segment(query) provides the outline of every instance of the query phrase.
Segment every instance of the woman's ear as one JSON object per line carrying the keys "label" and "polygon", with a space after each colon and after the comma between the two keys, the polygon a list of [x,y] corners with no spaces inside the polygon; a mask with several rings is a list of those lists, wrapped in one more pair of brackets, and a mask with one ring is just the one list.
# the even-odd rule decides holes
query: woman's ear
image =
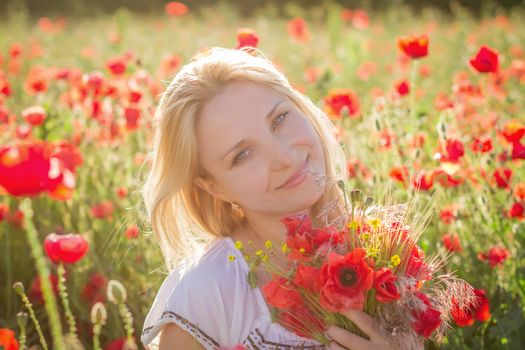
{"label": "woman's ear", "polygon": [[206,179],[200,176],[198,176],[193,179],[193,183],[200,188],[207,192],[212,196],[224,201],[231,202],[228,198],[223,192],[218,189],[216,184],[214,181]]}

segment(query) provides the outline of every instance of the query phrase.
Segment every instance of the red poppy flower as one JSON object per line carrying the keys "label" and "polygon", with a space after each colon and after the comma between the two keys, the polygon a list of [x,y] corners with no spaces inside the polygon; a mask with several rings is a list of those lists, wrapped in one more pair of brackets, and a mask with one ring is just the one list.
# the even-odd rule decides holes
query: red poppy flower
{"label": "red poppy flower", "polygon": [[509,143],[511,143],[520,142],[521,138],[525,135],[525,125],[520,121],[516,119],[512,119],[505,123],[505,124],[501,133]]}
{"label": "red poppy flower", "polygon": [[24,109],[21,114],[28,124],[35,126],[41,125],[47,116],[46,110],[42,107],[38,106],[35,106]]}
{"label": "red poppy flower", "polygon": [[297,285],[302,287],[309,291],[318,293],[320,288],[319,281],[319,269],[312,267],[307,265],[299,264],[296,269],[295,276],[294,274],[293,282]]}
{"label": "red poppy flower", "polygon": [[103,219],[111,217],[114,210],[114,207],[112,202],[108,200],[103,200],[102,202],[92,206],[90,211],[92,216],[95,218]]}
{"label": "red poppy flower", "polygon": [[511,157],[513,160],[518,159],[525,159],[525,145],[523,145],[519,142],[513,142],[512,145]]}
{"label": "red poppy flower", "polygon": [[125,59],[122,57],[117,57],[109,59],[106,63],[106,67],[110,72],[112,74],[116,76],[117,76],[121,75],[125,73],[127,67]]}
{"label": "red poppy flower", "polygon": [[389,268],[384,267],[374,272],[374,287],[376,291],[375,295],[377,300],[384,303],[388,303],[396,300],[400,298],[400,295],[395,284],[397,277]]}
{"label": "red poppy flower", "polygon": [[479,137],[476,137],[473,142],[471,146],[471,149],[475,152],[484,153],[486,153],[490,152],[493,148],[492,139],[488,136],[483,136]]}
{"label": "red poppy flower", "polygon": [[405,272],[407,276],[413,277],[419,280],[431,280],[431,271],[428,265],[424,261],[425,254],[421,248],[417,245],[413,245],[408,258]]}
{"label": "red poppy flower", "polygon": [[305,20],[299,17],[289,20],[287,26],[288,33],[293,40],[300,43],[303,43],[308,41],[310,37],[308,29]]}
{"label": "red poppy flower", "polygon": [[136,130],[138,127],[138,122],[141,116],[141,109],[135,106],[129,106],[124,108],[124,115],[126,122],[126,129],[129,131]]}
{"label": "red poppy flower", "polygon": [[402,37],[398,38],[397,44],[400,50],[413,59],[418,59],[424,57],[428,55],[428,48],[429,40],[427,35],[422,35],[420,36],[410,36]]}
{"label": "red poppy flower", "polygon": [[516,218],[521,219],[525,218],[525,208],[523,204],[519,202],[515,202],[509,210],[508,214],[510,218]]}
{"label": "red poppy flower", "polygon": [[413,309],[412,314],[415,319],[414,323],[412,324],[412,328],[419,334],[426,338],[429,338],[436,328],[437,329],[439,327],[442,321],[440,317],[442,313],[435,309],[429,300],[427,295],[420,292],[416,292],[415,295],[418,299],[424,303],[425,307],[420,309]]}
{"label": "red poppy flower", "polygon": [[451,315],[453,319],[458,326],[463,327],[473,325],[475,319],[481,322],[487,321],[491,318],[489,301],[484,290],[482,289],[473,289],[476,296],[475,300],[461,308],[460,309],[459,304],[456,298],[452,296],[452,304]]}
{"label": "red poppy flower", "polygon": [[104,302],[106,299],[106,288],[108,280],[104,275],[98,272],[95,272],[90,276],[88,281],[84,286],[81,293],[82,297],[88,301],[92,305],[98,302]]}
{"label": "red poppy flower", "polygon": [[60,262],[72,264],[78,261],[86,254],[89,249],[89,244],[85,238],[81,235],[77,234],[58,235],[54,233],[50,233],[45,239],[44,246],[45,251],[49,258],[54,262]]}
{"label": "red poppy flower", "polygon": [[39,141],[32,143],[25,143],[14,146],[8,146],[0,147],[0,187],[12,195],[17,196],[34,196],[47,191],[54,199],[67,199],[71,197],[75,182],[73,173],[67,169],[63,163],[53,155],[53,146],[48,143]]}
{"label": "red poppy flower", "polygon": [[165,5],[165,13],[170,16],[181,16],[185,15],[188,11],[188,6],[183,3],[175,1],[171,2],[170,2]]}
{"label": "red poppy flower", "polygon": [[525,201],[525,182],[521,182],[521,183],[516,184],[513,191],[513,196],[517,199],[523,201]]}
{"label": "red poppy flower", "polygon": [[448,224],[452,223],[453,221],[457,219],[458,213],[458,206],[455,204],[450,204],[442,209],[440,213],[440,218],[443,223]]}
{"label": "red poppy flower", "polygon": [[5,350],[18,350],[19,348],[19,344],[15,337],[15,333],[13,330],[5,328],[0,328],[0,347]]}
{"label": "red poppy flower", "polygon": [[139,230],[137,225],[135,224],[129,225],[125,232],[124,235],[127,239],[134,239],[138,237],[139,235]]}
{"label": "red poppy flower", "polygon": [[[41,279],[39,275],[36,275],[33,279],[31,284],[29,290],[28,298],[37,303],[43,304],[44,302],[41,284]],[[49,280],[52,287],[52,292],[55,296],[58,295],[58,276],[53,274],[49,274]]]}
{"label": "red poppy flower", "polygon": [[415,188],[417,188],[421,190],[427,191],[431,189],[433,185],[434,173],[431,171],[426,171],[420,170],[416,175],[413,180],[412,185]]}
{"label": "red poppy flower", "polygon": [[508,189],[509,187],[510,180],[512,176],[512,170],[508,168],[498,168],[493,172],[493,177],[496,183],[498,188]]}
{"label": "red poppy flower", "polygon": [[498,265],[501,265],[509,256],[509,252],[506,248],[499,246],[495,246],[491,248],[490,248],[488,252],[482,252],[478,254],[478,258],[483,261],[488,261],[490,266],[492,268]]}
{"label": "red poppy flower", "polygon": [[395,84],[395,88],[397,92],[401,97],[404,96],[408,95],[410,92],[410,85],[408,81],[406,80],[401,80]]}
{"label": "red poppy flower", "polygon": [[259,36],[257,35],[253,29],[247,28],[240,28],[237,32],[237,41],[238,43],[236,49],[239,49],[246,46],[252,47],[256,48],[258,44],[259,40]]}
{"label": "red poppy flower", "polygon": [[409,175],[409,171],[407,167],[405,166],[401,166],[399,167],[394,167],[391,169],[389,174],[391,178],[392,178],[397,181],[403,183],[401,184],[406,185],[408,181]]}
{"label": "red poppy flower", "polygon": [[328,96],[324,98],[325,109],[330,117],[337,119],[343,118],[344,113],[350,117],[357,117],[360,112],[360,105],[358,96],[351,90],[346,88],[338,88],[329,90]]}
{"label": "red poppy flower", "polygon": [[471,58],[469,62],[472,67],[481,73],[493,72],[497,72],[499,68],[499,61],[498,54],[488,46],[483,45],[478,51],[476,55],[472,58]]}
{"label": "red poppy flower", "polygon": [[343,256],[333,252],[329,253],[327,262],[321,267],[320,281],[321,285],[320,304],[329,311],[338,312],[344,311],[350,308],[363,309],[366,292],[372,288],[374,276],[373,270],[367,263],[365,259],[366,253],[364,249],[357,248]]}
{"label": "red poppy flower", "polygon": [[266,299],[269,304],[276,307],[280,309],[288,308],[294,305],[302,302],[300,294],[295,290],[292,282],[284,277],[279,277],[267,283],[263,286],[262,291]]}
{"label": "red poppy flower", "polygon": [[359,9],[358,9],[353,12],[352,19],[352,26],[357,29],[364,29],[368,28],[369,24],[369,17],[367,12],[363,10]]}
{"label": "red poppy flower", "polygon": [[457,234],[453,234],[447,233],[446,234],[442,236],[442,241],[447,250],[451,251],[452,252],[462,252],[463,250],[459,240],[459,238]]}

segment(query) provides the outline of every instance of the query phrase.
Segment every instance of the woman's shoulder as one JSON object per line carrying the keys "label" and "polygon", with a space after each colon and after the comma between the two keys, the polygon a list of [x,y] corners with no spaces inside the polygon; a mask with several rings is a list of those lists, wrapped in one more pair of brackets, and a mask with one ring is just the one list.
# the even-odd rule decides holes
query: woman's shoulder
{"label": "woman's shoulder", "polygon": [[[242,255],[235,247],[230,238],[220,236],[209,243],[203,253],[198,256],[184,261],[166,277],[159,290],[144,323],[141,339],[144,345],[151,343],[150,347],[154,349],[159,339],[158,334],[165,323],[172,322],[177,324],[195,337],[205,348],[214,349],[220,344],[228,343],[233,338],[241,336],[241,334],[234,334],[234,329],[229,326],[233,324],[241,324],[243,318],[257,317],[257,306],[254,299],[247,295],[246,271],[241,263]],[[244,327],[239,327],[240,333],[245,331]]]}

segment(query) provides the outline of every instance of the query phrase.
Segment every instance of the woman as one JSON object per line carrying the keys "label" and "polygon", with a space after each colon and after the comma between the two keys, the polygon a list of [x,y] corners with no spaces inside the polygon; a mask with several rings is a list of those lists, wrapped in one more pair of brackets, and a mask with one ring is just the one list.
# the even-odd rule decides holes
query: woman
{"label": "woman", "polygon": [[[151,348],[170,349],[214,349],[242,344],[249,349],[326,349],[320,343],[299,336],[271,320],[271,314],[260,289],[269,279],[263,272],[257,273],[257,288],[250,288],[246,278],[248,266],[234,244],[264,246],[266,241],[285,242],[286,228],[280,221],[285,215],[308,213],[315,228],[323,225],[320,213],[328,202],[337,203],[324,219],[335,218],[343,212],[342,194],[336,183],[346,177],[345,156],[335,137],[335,128],[326,115],[305,96],[293,89],[283,73],[258,50],[236,50],[213,48],[200,54],[180,70],[163,94],[157,110],[153,150],[151,154],[151,170],[142,191],[149,219],[163,252],[170,273],[159,290],[144,325],[141,341]],[[329,328],[327,334],[333,341],[327,349],[390,349],[388,340],[378,332],[374,319],[357,309],[346,313],[371,339],[367,340],[334,326]],[[271,257],[273,263],[284,268],[286,264],[284,255]]]}

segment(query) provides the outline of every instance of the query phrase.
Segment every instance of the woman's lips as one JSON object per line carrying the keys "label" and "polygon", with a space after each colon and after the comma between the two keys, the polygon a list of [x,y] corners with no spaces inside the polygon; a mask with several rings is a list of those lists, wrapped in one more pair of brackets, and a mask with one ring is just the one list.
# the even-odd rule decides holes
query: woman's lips
{"label": "woman's lips", "polygon": [[309,165],[309,157],[307,157],[305,161],[301,164],[300,168],[295,173],[291,175],[287,181],[282,185],[278,187],[278,189],[285,188],[291,188],[296,186],[302,183],[306,178],[308,174],[305,171],[308,169]]}

